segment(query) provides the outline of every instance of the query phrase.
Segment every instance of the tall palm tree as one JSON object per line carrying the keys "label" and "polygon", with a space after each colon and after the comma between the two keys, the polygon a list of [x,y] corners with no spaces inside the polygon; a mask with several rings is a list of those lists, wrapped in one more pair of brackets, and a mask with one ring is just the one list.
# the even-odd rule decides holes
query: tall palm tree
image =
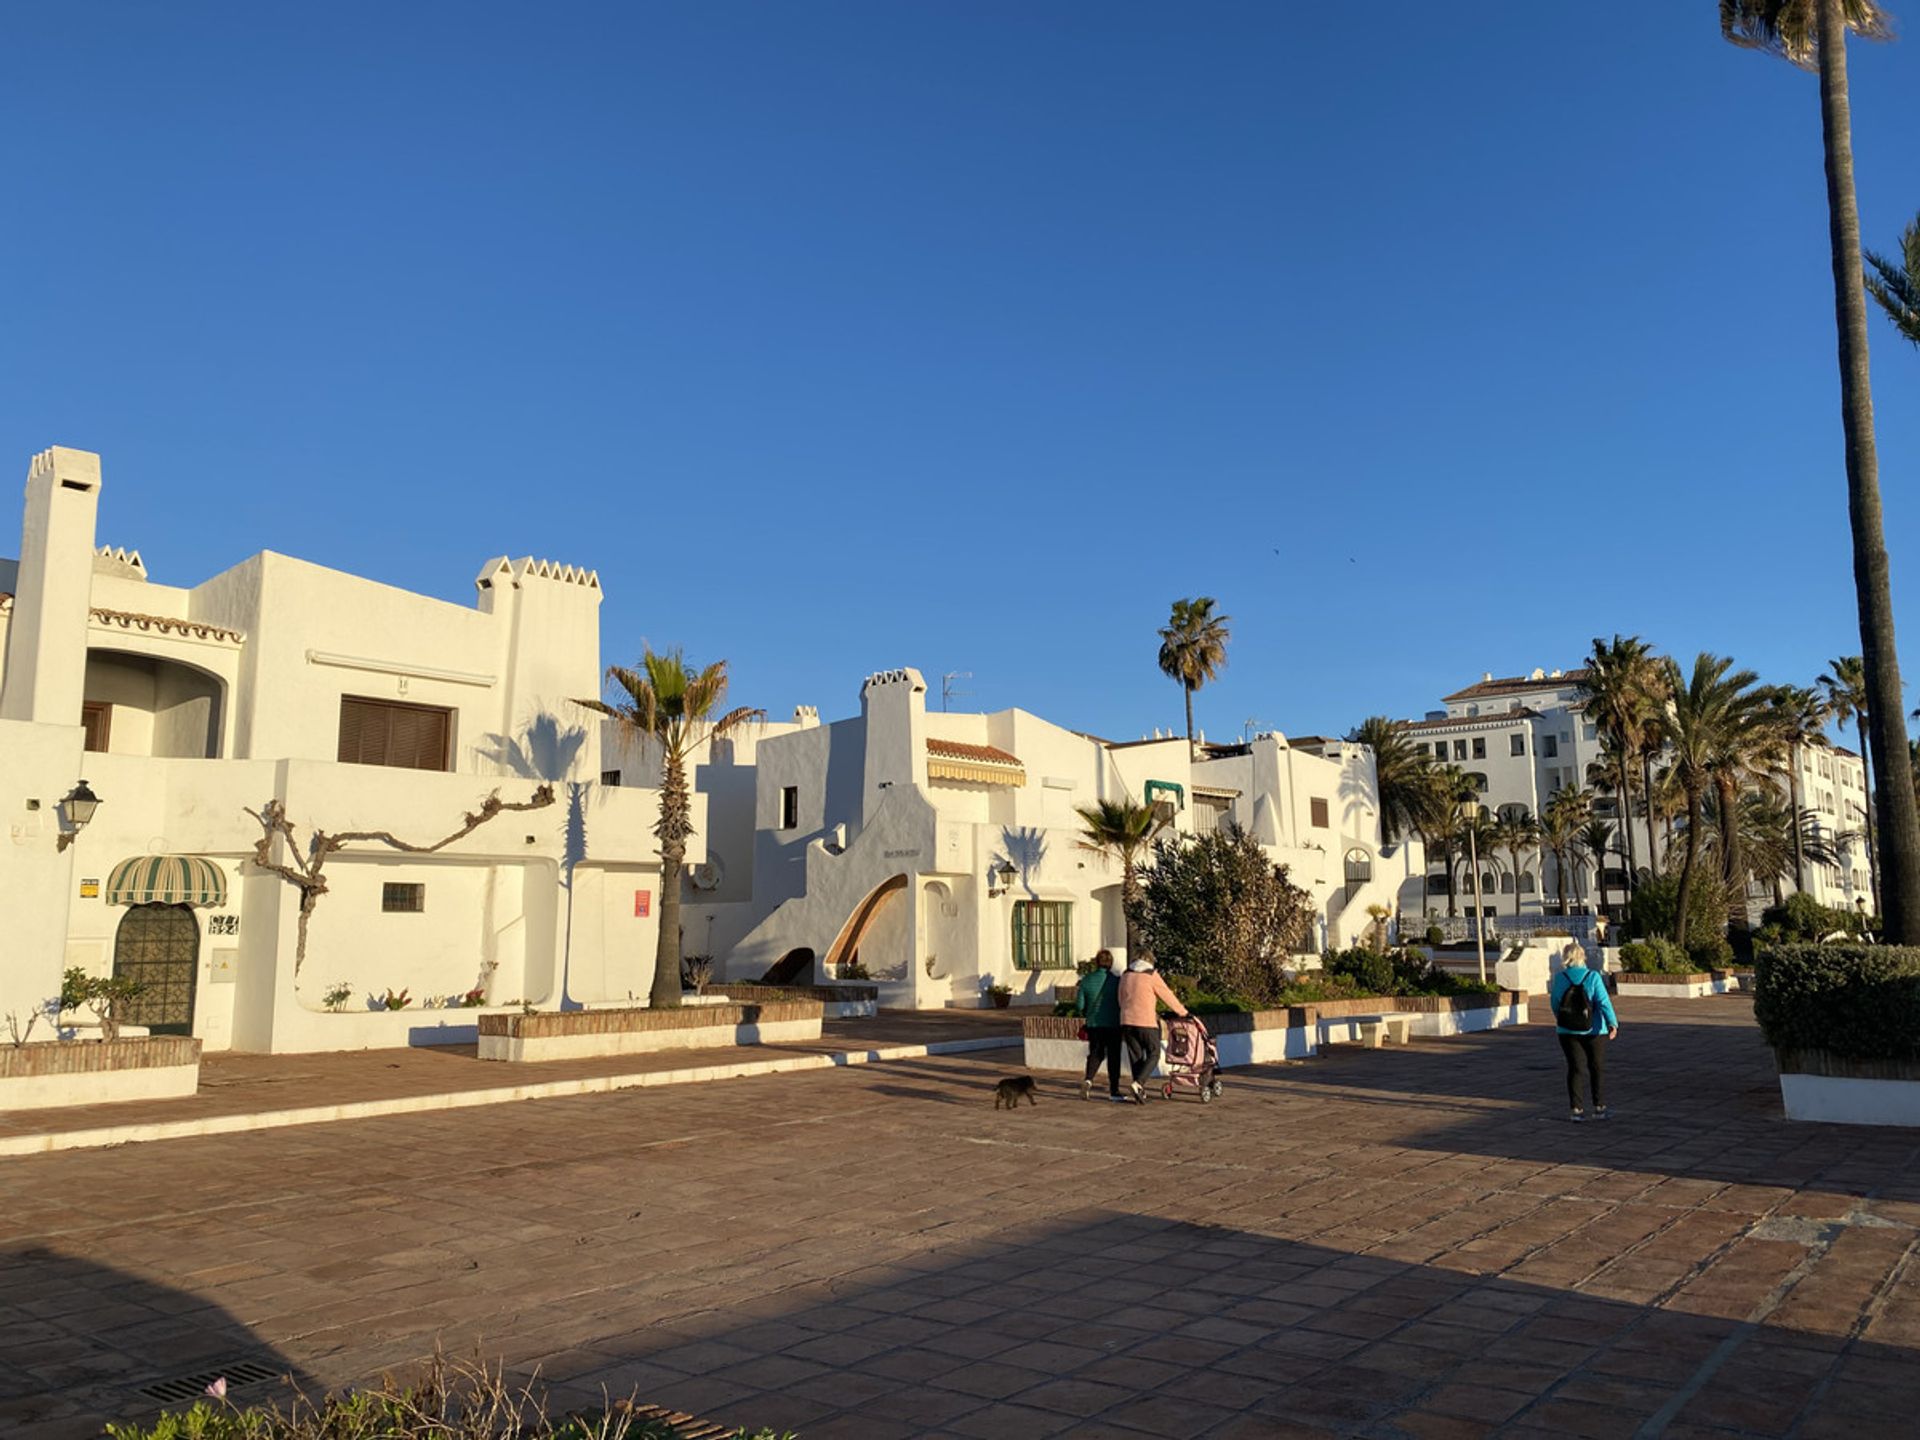
{"label": "tall palm tree", "polygon": [[1881,857],[1876,845],[1874,767],[1870,757],[1868,739],[1871,716],[1868,687],[1863,659],[1859,656],[1841,656],[1830,662],[1828,671],[1819,676],[1816,682],[1825,694],[1828,709],[1835,723],[1844,725],[1850,720],[1855,722],[1861,745],[1866,797],[1864,821],[1875,912],[1881,916],[1883,928],[1890,924],[1882,906]]}
{"label": "tall palm tree", "polygon": [[1403,835],[1420,830],[1431,800],[1431,758],[1414,748],[1406,723],[1383,716],[1369,717],[1347,735],[1350,741],[1370,747],[1375,761],[1377,797],[1380,809],[1382,840],[1390,844]]}
{"label": "tall palm tree", "polygon": [[[1784,754],[1790,812],[1796,816],[1802,812],[1800,785],[1801,760],[1805,750],[1827,746],[1826,728],[1831,718],[1829,705],[1814,688],[1782,685],[1769,689],[1767,702],[1786,741]],[[1801,828],[1792,828],[1793,875],[1796,891],[1807,889],[1805,844]]]}
{"label": "tall palm tree", "polygon": [[1671,697],[1668,703],[1667,727],[1674,771],[1686,797],[1687,826],[1673,941],[1686,947],[1688,912],[1706,827],[1705,796],[1714,783],[1732,735],[1738,734],[1761,704],[1756,675],[1750,670],[1732,671],[1732,660],[1703,652],[1697,656],[1690,675],[1684,675],[1675,661],[1667,659]]}
{"label": "tall palm tree", "polygon": [[1093,805],[1075,808],[1083,827],[1080,843],[1083,849],[1120,861],[1123,915],[1129,957],[1137,955],[1135,919],[1141,896],[1139,876],[1144,858],[1165,823],[1150,805],[1127,796],[1117,799],[1103,799]]}
{"label": "tall palm tree", "polygon": [[1901,234],[1901,256],[1897,261],[1868,250],[1864,256],[1870,271],[1865,278],[1866,289],[1880,305],[1899,334],[1920,348],[1920,215]]}
{"label": "tall palm tree", "polygon": [[1523,880],[1526,875],[1525,856],[1536,849],[1539,841],[1540,829],[1538,820],[1523,809],[1516,807],[1500,818],[1495,828],[1495,845],[1507,852],[1515,884],[1515,916],[1521,915],[1523,907]]}
{"label": "tall palm tree", "polygon": [[646,646],[638,669],[612,665],[606,673],[613,700],[580,700],[578,704],[612,719],[632,741],[649,742],[660,749],[662,770],[659,812],[654,831],[661,843],[661,894],[657,948],[649,1004],[654,1008],[674,1008],[681,1001],[681,877],[688,838],[694,833],[686,769],[688,758],[705,742],[722,737],[762,712],[746,706],[717,715],[728,685],[727,661],[716,661],[697,671],[688,666],[680,649],[657,652]]}
{"label": "tall palm tree", "polygon": [[1555,859],[1557,911],[1563,917],[1569,914],[1568,880],[1573,868],[1573,857],[1579,845],[1579,836],[1591,813],[1591,791],[1568,786],[1556,791],[1543,808],[1540,843]]}
{"label": "tall palm tree", "polygon": [[1577,849],[1587,857],[1594,869],[1594,893],[1599,910],[1605,912],[1607,896],[1605,859],[1613,848],[1615,826],[1604,818],[1594,817],[1588,819],[1576,834]]}
{"label": "tall palm tree", "polygon": [[1449,917],[1457,916],[1457,862],[1467,847],[1466,823],[1470,815],[1477,813],[1478,792],[1471,778],[1460,767],[1449,764],[1430,767],[1424,812],[1430,862],[1436,850],[1445,868]]}
{"label": "tall palm tree", "polygon": [[[1891,17],[1873,0],[1720,0],[1722,35],[1818,72],[1819,79],[1850,522],[1870,729],[1869,751],[1877,775],[1894,776],[1904,747],[1903,705],[1874,437],[1861,236],[1853,173],[1846,53],[1848,32],[1876,41],[1892,37]],[[1874,797],[1880,812],[1880,843],[1874,854],[1873,875],[1886,939],[1898,944],[1920,938],[1920,806],[1908,786],[1895,783]]]}
{"label": "tall palm tree", "polygon": [[1182,686],[1186,712],[1186,731],[1190,754],[1194,743],[1193,693],[1216,677],[1225,664],[1231,616],[1215,613],[1216,599],[1204,597],[1174,600],[1168,624],[1158,632],[1162,643],[1158,657],[1159,669]]}
{"label": "tall palm tree", "polygon": [[[1610,645],[1595,637],[1586,665],[1586,678],[1582,686],[1586,699],[1586,711],[1609,744],[1607,757],[1613,771],[1611,785],[1619,799],[1621,828],[1625,843],[1629,895],[1638,865],[1633,827],[1632,768],[1636,761],[1645,763],[1647,746],[1658,715],[1659,671],[1651,650],[1640,638],[1615,635]],[[1652,811],[1648,808],[1649,847],[1652,843]]]}

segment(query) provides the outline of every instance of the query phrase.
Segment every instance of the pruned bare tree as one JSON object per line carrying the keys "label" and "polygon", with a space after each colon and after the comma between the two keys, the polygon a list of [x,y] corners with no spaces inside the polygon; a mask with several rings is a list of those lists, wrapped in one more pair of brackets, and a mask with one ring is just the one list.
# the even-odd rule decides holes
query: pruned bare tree
{"label": "pruned bare tree", "polygon": [[[263,833],[256,844],[252,862],[257,869],[277,875],[301,892],[295,958],[296,977],[304,961],[311,916],[319,898],[329,891],[323,872],[327,858],[352,843],[378,843],[408,854],[433,854],[460,840],[502,813],[531,811],[551,806],[555,800],[553,786],[542,784],[525,803],[502,801],[497,790],[489,794],[478,810],[465,815],[462,826],[437,842],[422,845],[403,841],[388,831],[342,832],[330,834],[315,827],[304,847],[300,844],[283,802],[275,797],[257,810],[244,811],[261,825]],[[285,839],[287,863],[274,861],[272,854],[276,839]]]}

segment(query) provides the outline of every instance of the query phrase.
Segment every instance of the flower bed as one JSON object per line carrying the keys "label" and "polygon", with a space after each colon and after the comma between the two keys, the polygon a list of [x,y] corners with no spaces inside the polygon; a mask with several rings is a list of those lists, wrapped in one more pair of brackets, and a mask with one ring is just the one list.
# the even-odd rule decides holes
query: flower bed
{"label": "flower bed", "polygon": [[479,1057],[484,1060],[537,1061],[818,1039],[824,1008],[820,1000],[800,999],[761,1004],[741,1003],[657,1010],[641,1008],[482,1015],[479,1024]]}
{"label": "flower bed", "polygon": [[1768,1042],[1775,1051],[1784,1106],[1789,1119],[1843,1123],[1920,1126],[1920,947],[1796,944],[1761,949],[1755,971],[1755,1015]]}
{"label": "flower bed", "polygon": [[165,1036],[117,1039],[111,1042],[51,1041],[0,1048],[0,1111],[174,1097],[194,1094],[197,1088],[202,1041],[191,1037]]}
{"label": "flower bed", "polygon": [[[1334,1000],[1262,1010],[1201,1014],[1215,1037],[1222,1068],[1311,1058],[1317,1051],[1320,1019],[1394,1012],[1416,1015],[1410,1031],[1414,1036],[1437,1037],[1526,1023],[1526,995],[1518,991],[1502,991],[1497,994],[1382,996]],[[1081,1020],[1072,1016],[1032,1016],[1022,1021],[1026,1065],[1031,1069],[1084,1072],[1087,1044],[1077,1038]]]}
{"label": "flower bed", "polygon": [[776,1003],[794,999],[818,1000],[823,1004],[825,1018],[832,1019],[873,1017],[878,1011],[878,986],[874,984],[841,983],[837,984],[778,986],[727,982],[708,985],[706,993],[742,1002],[759,1003]]}

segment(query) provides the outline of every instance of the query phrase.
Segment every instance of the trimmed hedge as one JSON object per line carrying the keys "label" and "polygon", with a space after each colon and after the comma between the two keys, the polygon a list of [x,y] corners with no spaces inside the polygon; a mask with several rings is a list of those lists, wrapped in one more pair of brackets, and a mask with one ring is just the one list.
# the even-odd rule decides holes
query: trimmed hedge
{"label": "trimmed hedge", "polygon": [[1798,944],[1761,948],[1756,959],[1755,1015],[1768,1043],[1778,1052],[1817,1051],[1856,1060],[1920,1060],[1920,947]]}

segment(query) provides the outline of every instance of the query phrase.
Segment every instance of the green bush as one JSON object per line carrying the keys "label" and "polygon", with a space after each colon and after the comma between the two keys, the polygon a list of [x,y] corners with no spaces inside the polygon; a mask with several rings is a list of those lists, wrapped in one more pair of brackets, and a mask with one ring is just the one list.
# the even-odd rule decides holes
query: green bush
{"label": "green bush", "polygon": [[1344,951],[1328,951],[1322,956],[1323,975],[1349,981],[1360,993],[1379,995],[1392,993],[1395,981],[1395,966],[1391,956],[1363,947],[1357,947]]}
{"label": "green bush", "polygon": [[1236,995],[1224,995],[1208,991],[1192,977],[1184,975],[1164,975],[1170,988],[1191,1013],[1198,1014],[1237,1013],[1249,1012],[1262,1007],[1249,998]]}
{"label": "green bush", "polygon": [[1818,942],[1835,933],[1857,936],[1869,930],[1877,930],[1877,923],[1870,917],[1822,904],[1809,895],[1797,893],[1787,897],[1783,905],[1768,908],[1762,915],[1762,933],[1777,943]]}
{"label": "green bush", "polygon": [[1687,955],[1692,968],[1697,971],[1705,971],[1727,969],[1735,963],[1736,955],[1733,946],[1724,934],[1714,934],[1701,941],[1690,940]]}
{"label": "green bush", "polygon": [[1294,980],[1283,987],[1276,998],[1277,1006],[1309,1005],[1336,1000],[1371,998],[1378,993],[1363,989],[1346,977],[1322,974],[1317,976],[1307,976]]}
{"label": "green bush", "polygon": [[1858,1060],[1920,1060],[1920,947],[1792,944],[1763,948],[1756,958],[1755,1016],[1769,1045],[1780,1051],[1821,1051]]}
{"label": "green bush", "polygon": [[[1679,875],[1670,873],[1647,876],[1641,881],[1628,906],[1626,930],[1638,939],[1672,938],[1678,911]],[[1688,946],[1707,943],[1711,937],[1724,935],[1730,910],[1730,894],[1723,882],[1704,862],[1697,870],[1689,899]]]}
{"label": "green bush", "polygon": [[1426,943],[1431,947],[1438,947],[1444,943],[1444,930],[1436,923],[1430,923],[1425,933]]}
{"label": "green bush", "polygon": [[1691,973],[1696,969],[1689,954],[1668,939],[1656,937],[1626,944],[1620,950],[1621,965],[1628,973],[1645,974],[1668,974]]}

